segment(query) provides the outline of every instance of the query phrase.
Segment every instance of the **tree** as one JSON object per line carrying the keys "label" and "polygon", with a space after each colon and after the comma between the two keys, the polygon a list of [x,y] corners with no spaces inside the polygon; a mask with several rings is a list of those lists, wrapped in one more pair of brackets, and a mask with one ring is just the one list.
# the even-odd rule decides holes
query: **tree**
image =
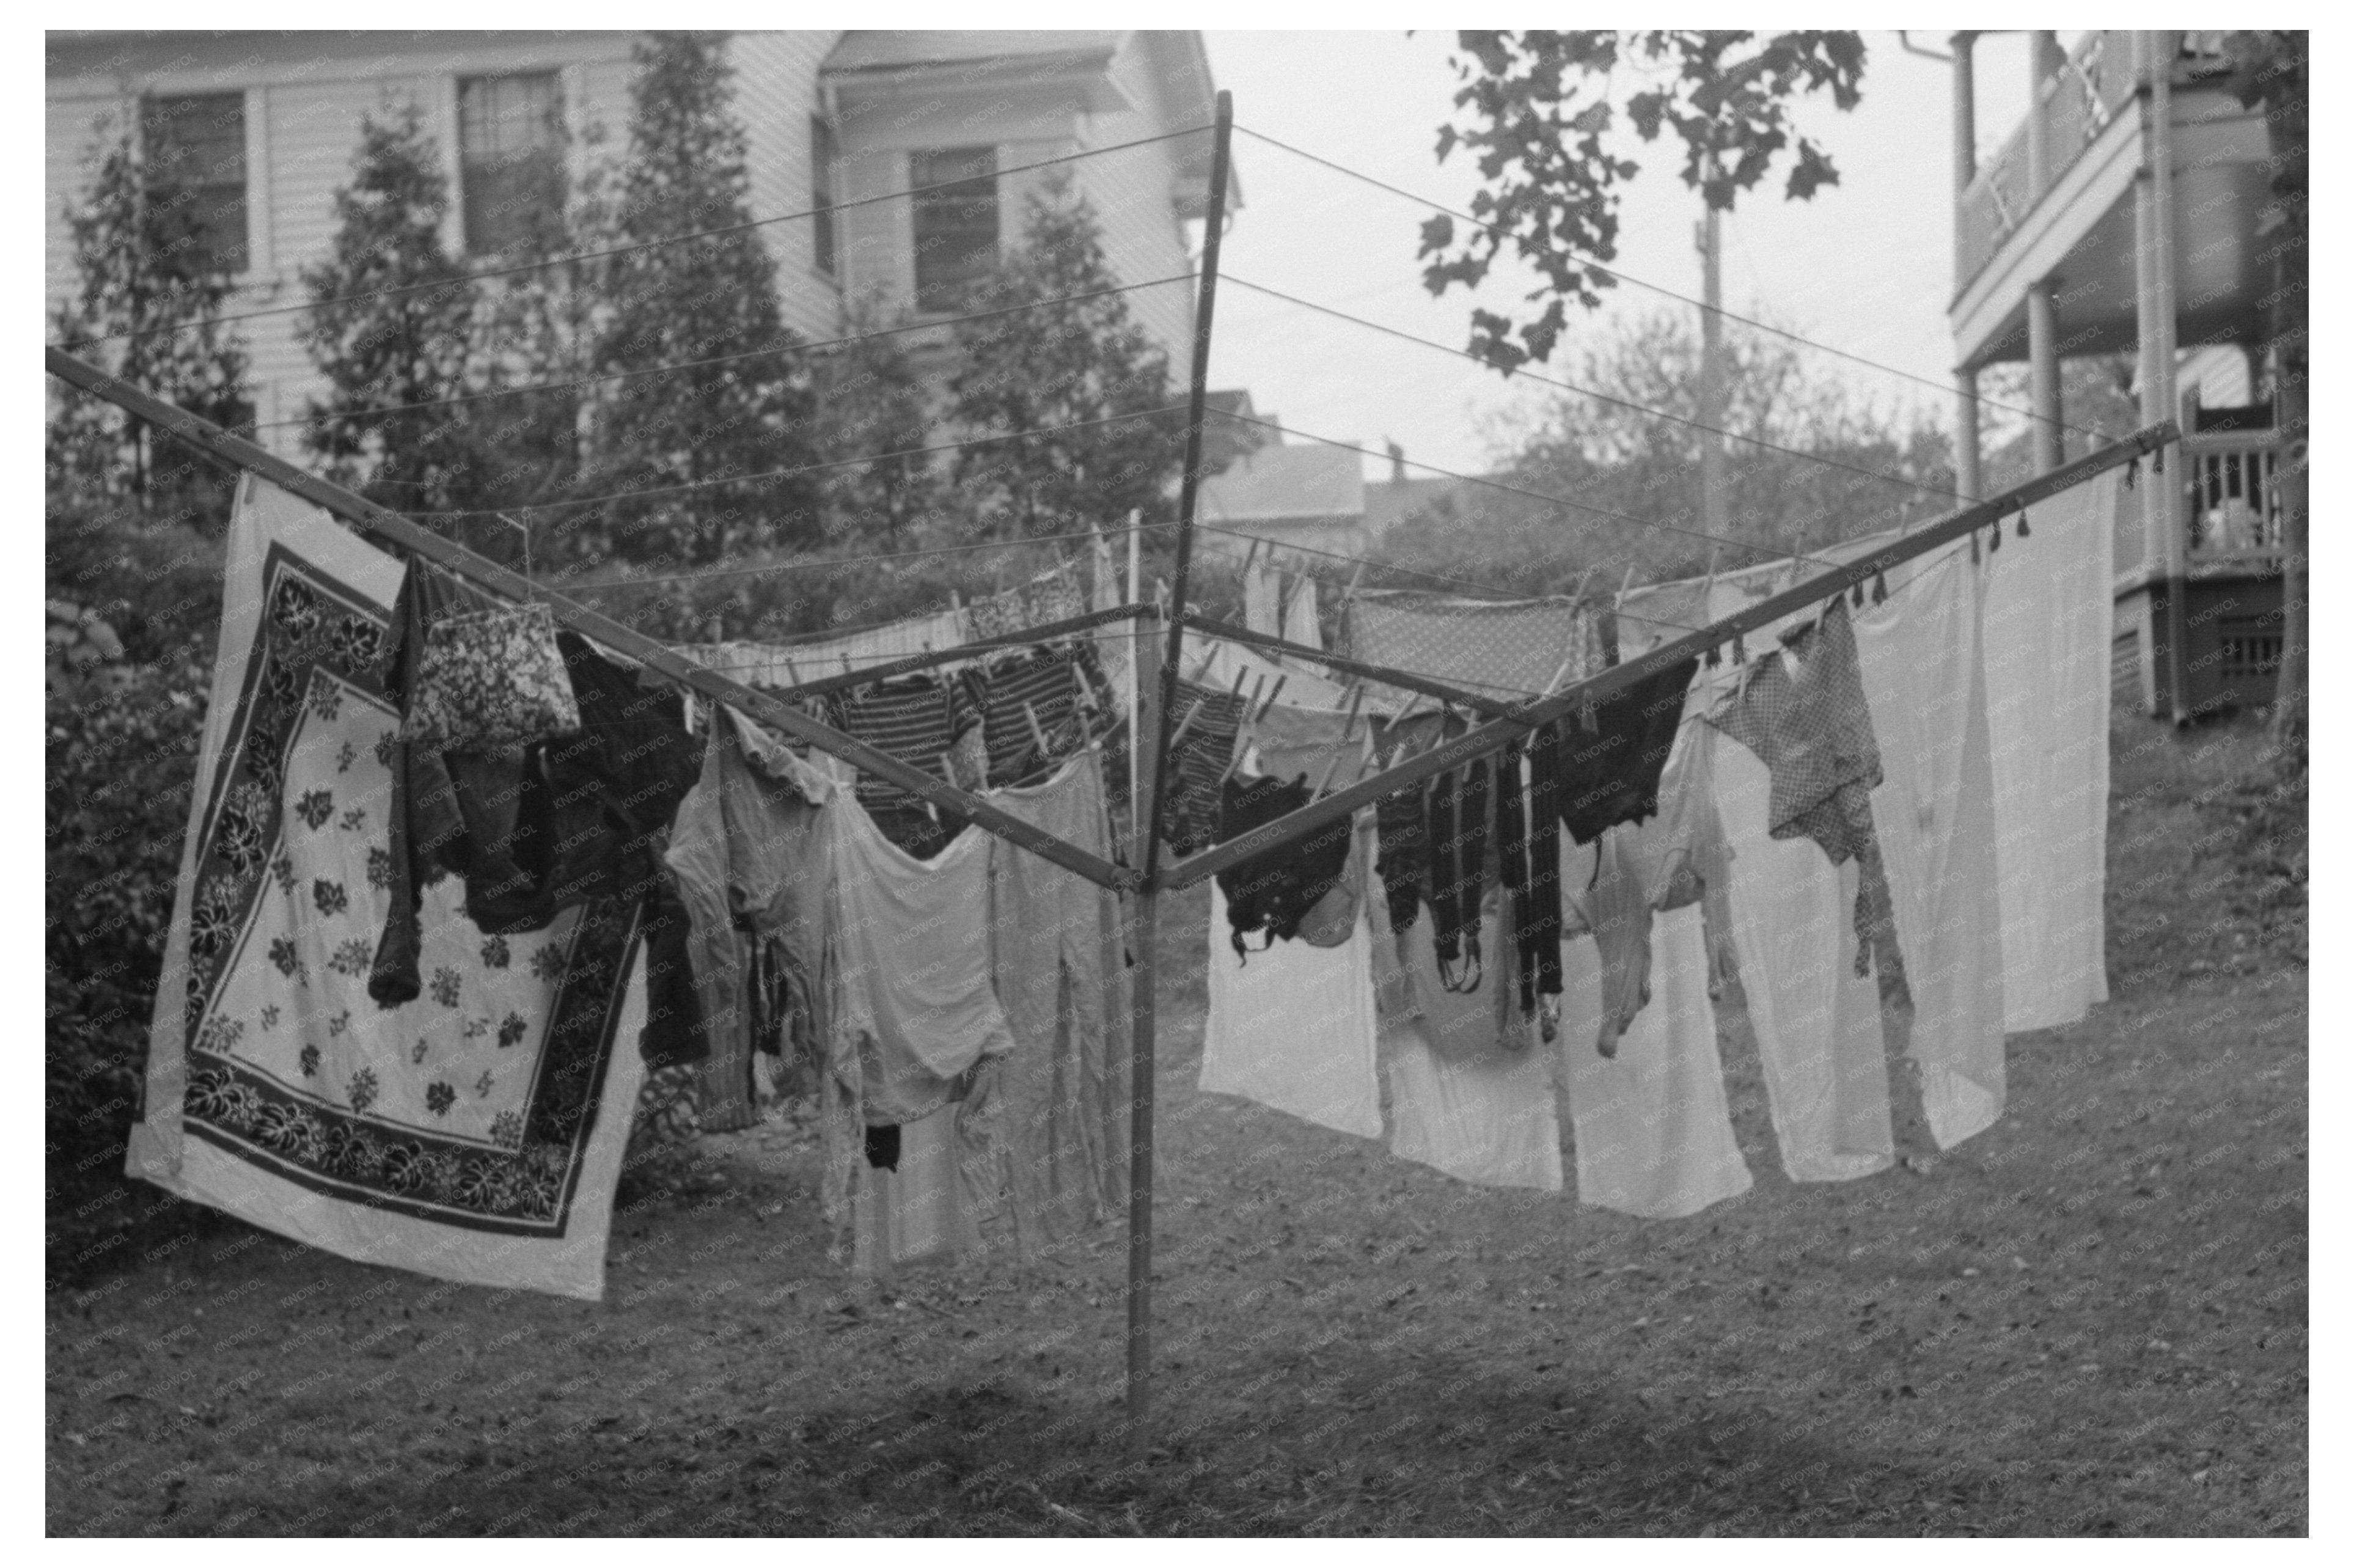
{"label": "tree", "polygon": [[1640,164],[1614,152],[1608,141],[1619,113],[1610,96],[1623,70],[1645,83],[1623,101],[1626,117],[1647,143],[1670,130],[1684,143],[1683,180],[1720,212],[1787,161],[1786,196],[1804,200],[1839,177],[1831,160],[1813,141],[1792,131],[1792,106],[1803,95],[1827,91],[1841,111],[1858,103],[1866,48],[1857,32],[1799,31],[1761,36],[1750,32],[1647,30],[1635,32],[1459,32],[1458,106],[1469,121],[1440,127],[1437,152],[1443,162],[1459,143],[1476,154],[1484,185],[1470,206],[1480,226],[1459,237],[1453,219],[1441,214],[1423,225],[1420,251],[1431,293],[1479,284],[1507,244],[1544,280],[1526,299],[1545,306],[1523,321],[1475,308],[1470,348],[1500,369],[1549,357],[1565,324],[1568,301],[1593,310],[1616,280],[1607,266],[1617,256],[1618,187],[1637,175]]}
{"label": "tree", "polygon": [[1156,519],[1167,509],[1167,493],[1182,463],[1182,418],[1134,418],[1174,402],[1167,355],[1130,313],[1126,295],[1099,292],[1119,283],[1104,254],[1100,224],[1093,206],[1058,174],[1026,199],[1022,239],[971,301],[976,313],[1066,301],[956,323],[957,367],[949,383],[952,419],[961,437],[1013,437],[1018,432],[1085,425],[1053,434],[996,440],[960,452],[955,469],[977,532],[992,537],[1015,537],[1123,521],[1131,509]]}
{"label": "tree", "polygon": [[330,388],[325,401],[308,401],[304,447],[328,460],[328,476],[391,508],[408,513],[458,510],[473,506],[487,470],[468,409],[450,407],[406,408],[461,397],[471,389],[467,376],[480,295],[474,281],[445,248],[441,238],[451,196],[440,160],[413,101],[390,103],[383,118],[366,116],[350,182],[334,194],[336,227],[331,255],[299,274],[313,303],[296,329]]}
{"label": "tree", "polygon": [[2306,734],[2309,655],[2309,334],[2308,330],[2309,222],[2309,37],[2300,31],[2231,31],[2221,47],[2232,64],[2228,81],[2245,105],[2264,107],[2271,138],[2270,203],[2259,221],[2260,256],[2273,266],[2265,324],[2274,408],[2274,426],[2285,444],[2277,482],[2283,513],[2283,645],[2273,721],[2274,738],[2301,768]]}
{"label": "tree", "polygon": [[[218,319],[234,286],[213,248],[203,243],[202,221],[181,183],[175,159],[143,160],[139,144],[126,130],[92,146],[85,158],[93,176],[84,196],[64,207],[78,280],[77,292],[55,310],[53,325],[58,346],[206,420],[233,428],[251,421],[248,356],[242,340]],[[117,509],[141,525],[188,524],[216,536],[225,525],[234,479],[176,441],[159,446],[155,433],[110,403],[60,387],[53,391],[47,454],[52,500],[97,511],[100,523]]]}
{"label": "tree", "polygon": [[[724,36],[659,33],[635,48],[629,154],[620,178],[613,239],[631,248],[610,260],[600,283],[611,302],[596,359],[601,374],[652,370],[758,351],[789,351],[801,341],[783,324],[771,260],[750,217],[746,133],[733,114]],[[602,492],[668,491],[573,514],[567,551],[582,558],[603,552],[635,561],[707,565],[748,549],[814,538],[819,487],[811,477],[747,481],[742,476],[793,468],[817,461],[805,440],[813,413],[804,356],[790,351],[604,383],[596,404],[596,477]]]}
{"label": "tree", "polygon": [[[906,335],[872,335],[905,323],[871,302],[858,302],[845,312],[843,334],[851,340],[816,362],[814,445],[829,461],[865,453],[907,453],[938,442],[932,414],[938,397],[938,372],[927,373],[907,351]],[[830,468],[821,477],[824,535],[831,541],[870,541],[868,546],[896,549],[919,531],[937,531],[946,524],[949,493],[944,466],[932,456],[903,456]]]}
{"label": "tree", "polygon": [[[1681,312],[1633,318],[1608,339],[1585,348],[1575,379],[1633,408],[1564,392],[1501,432],[1500,482],[1596,511],[1479,486],[1460,486],[1432,509],[1392,529],[1379,549],[1383,559],[1520,594],[1568,592],[1591,569],[1613,589],[1630,567],[1640,582],[1701,575],[1717,550],[1701,535],[1699,431],[1648,409],[1691,420],[1697,413],[1698,333]],[[1726,461],[1731,537],[1798,552],[1878,528],[1935,515],[1948,507],[1955,477],[1947,436],[1930,422],[1899,420],[1853,398],[1843,381],[1809,378],[1798,348],[1781,337],[1735,326],[1724,340],[1726,429],[1755,440],[1731,442]],[[1725,568],[1755,564],[1766,555],[1729,548],[1719,558]],[[1666,525],[1645,529],[1625,516]]]}

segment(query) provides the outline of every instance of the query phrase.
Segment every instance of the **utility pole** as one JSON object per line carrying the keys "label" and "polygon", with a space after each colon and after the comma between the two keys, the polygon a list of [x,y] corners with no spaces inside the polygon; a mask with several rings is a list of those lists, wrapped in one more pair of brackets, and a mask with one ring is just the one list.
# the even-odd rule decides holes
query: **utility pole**
{"label": "utility pole", "polygon": [[[1696,229],[1696,243],[1702,263],[1702,349],[1697,416],[1701,426],[1702,530],[1722,539],[1728,532],[1729,508],[1725,487],[1722,430],[1725,423],[1725,398],[1722,348],[1721,219],[1717,209],[1710,205]],[[1716,167],[1712,156],[1707,172],[1712,181]]]}

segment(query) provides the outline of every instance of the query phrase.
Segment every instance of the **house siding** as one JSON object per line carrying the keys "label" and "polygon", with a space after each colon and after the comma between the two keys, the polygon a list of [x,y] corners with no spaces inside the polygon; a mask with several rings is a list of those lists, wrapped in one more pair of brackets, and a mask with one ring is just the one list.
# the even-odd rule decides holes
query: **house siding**
{"label": "house siding", "polygon": [[[822,109],[818,80],[821,63],[842,36],[836,31],[739,33],[730,42],[730,62],[736,69],[736,109],[748,132],[751,211],[760,219],[808,212],[812,191],[809,122]],[[836,336],[842,310],[837,281],[822,274],[815,265],[815,224],[808,217],[793,217],[788,221],[768,224],[758,232],[778,267],[779,302],[786,324],[811,339]]]}

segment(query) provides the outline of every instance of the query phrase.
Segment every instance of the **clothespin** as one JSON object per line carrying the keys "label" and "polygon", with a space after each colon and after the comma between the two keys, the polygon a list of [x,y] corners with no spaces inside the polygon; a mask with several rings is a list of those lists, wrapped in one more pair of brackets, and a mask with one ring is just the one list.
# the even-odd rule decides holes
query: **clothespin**
{"label": "clothespin", "polygon": [[1732,653],[1733,661],[1736,666],[1746,666],[1745,646],[1743,634],[1737,630],[1734,635]]}
{"label": "clothespin", "polygon": [[1260,696],[1266,685],[1266,675],[1261,672],[1255,680],[1250,696],[1243,705],[1243,714],[1246,716],[1257,714]]}
{"label": "clothespin", "polygon": [[797,686],[802,683],[796,666],[790,657],[785,657],[783,662],[789,679],[793,685]]}
{"label": "clothespin", "polygon": [[1352,599],[1355,596],[1361,580],[1367,567],[1368,562],[1360,559],[1345,588],[1342,596],[1344,603]]}
{"label": "clothespin", "polygon": [[2123,473],[2123,487],[2128,491],[2134,490],[2139,469],[2138,458],[2126,465]]}
{"label": "clothespin", "polygon": [[1217,780],[1217,787],[1221,789],[1235,774],[1244,758],[1246,748],[1238,736],[1234,751]]}
{"label": "clothespin", "polygon": [[1318,784],[1311,794],[1311,800],[1320,798],[1329,790],[1331,779],[1341,759],[1337,750],[1329,761]]}
{"label": "clothespin", "polygon": [[854,673],[850,657],[845,651],[839,655],[843,675],[849,675]]}
{"label": "clothespin", "polygon": [[1267,711],[1274,705],[1288,680],[1288,673],[1278,674],[1273,689],[1268,693],[1265,704],[1258,711],[1255,718],[1263,718]]}
{"label": "clothespin", "polygon": [[1172,753],[1177,747],[1204,706],[1203,699],[1196,698],[1188,708],[1170,737],[1169,748]]}
{"label": "clothespin", "polygon": [[1230,699],[1239,699],[1243,683],[1249,673],[1248,668],[1237,661],[1237,666],[1232,688],[1228,694]]}
{"label": "clothespin", "polygon": [[1353,732],[1353,728],[1364,694],[1363,685],[1352,682],[1341,744],[1345,745]]}
{"label": "clothespin", "polygon": [[1989,529],[1988,553],[1999,550],[2003,535],[1999,522]]}
{"label": "clothespin", "polygon": [[1875,574],[1872,590],[1872,601],[1875,605],[1886,602],[1888,593],[1883,568]]}
{"label": "clothespin", "polygon": [[2160,444],[2153,450],[2153,474],[2161,476],[2165,471],[2165,455],[2166,448],[2164,444]]}
{"label": "clothespin", "polygon": [[1594,734],[1599,732],[1594,703],[1590,695],[1582,694],[1578,710],[1579,726],[1582,731],[1588,734]]}
{"label": "clothespin", "polygon": [[1980,551],[1976,529],[1972,529],[1969,534],[1970,552],[1970,559],[1974,566],[1980,563]]}
{"label": "clothespin", "polygon": [[1031,732],[1035,747],[1042,758],[1051,756],[1052,752],[1045,731],[1037,715],[1033,703],[1024,700],[1022,706]]}
{"label": "clothespin", "polygon": [[2027,510],[2023,506],[2019,517],[2017,533],[2019,537],[2023,538],[2031,536],[2031,533]]}
{"label": "clothespin", "polygon": [[535,596],[531,562],[531,532],[527,523],[518,522],[501,514],[495,515],[497,521],[517,531],[522,536],[522,576],[525,585],[524,598],[525,602],[531,602]]}
{"label": "clothespin", "polygon": [[1599,567],[1590,565],[1580,576],[1571,596],[1572,601],[1582,603],[1590,582]]}
{"label": "clothespin", "polygon": [[1864,590],[1862,583],[1859,578],[1852,586],[1851,594],[1851,603],[1860,609],[1864,602]]}

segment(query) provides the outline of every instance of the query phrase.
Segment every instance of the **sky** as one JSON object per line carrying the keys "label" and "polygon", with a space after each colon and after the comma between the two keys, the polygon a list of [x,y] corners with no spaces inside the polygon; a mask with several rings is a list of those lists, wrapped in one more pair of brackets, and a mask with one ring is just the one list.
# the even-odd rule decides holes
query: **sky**
{"label": "sky", "polygon": [[[1944,312],[1952,289],[1951,68],[1903,51],[1894,33],[1870,33],[1861,102],[1850,113],[1809,102],[1798,122],[1833,157],[1841,182],[1804,203],[1781,198],[1778,166],[1723,224],[1724,306],[1935,383],[1930,387],[1818,353],[1808,360],[1891,411],[1913,408],[1949,420],[1951,344]],[[1552,389],[1512,385],[1470,362],[1231,287],[1217,296],[1211,384],[1247,388],[1263,418],[1272,410],[1288,428],[1377,450],[1394,439],[1411,459],[1451,469],[1481,470],[1494,457],[1497,415]],[[1234,93],[1235,122],[1462,210],[1479,186],[1469,157],[1435,160],[1436,129],[1453,114],[1452,32],[1210,32],[1204,35],[1215,83]],[[1429,210],[1237,132],[1234,158],[1244,203],[1225,238],[1222,271],[1456,347],[1467,342],[1473,297],[1458,289],[1435,301],[1421,285],[1416,230]],[[1702,286],[1694,231],[1702,208],[1667,138],[1649,148],[1628,137],[1630,153],[1645,164],[1622,202],[1618,270],[1695,299]],[[2023,34],[1982,37],[1976,56],[1980,145],[1989,154],[2025,112],[2026,49]],[[1572,330],[1542,374],[1570,375],[1580,334],[1603,324],[1572,308]],[[1605,313],[1687,306],[1623,285]],[[1511,312],[1527,282],[1483,284],[1478,302]],[[1914,42],[1944,49],[1944,35],[1914,33]]]}

